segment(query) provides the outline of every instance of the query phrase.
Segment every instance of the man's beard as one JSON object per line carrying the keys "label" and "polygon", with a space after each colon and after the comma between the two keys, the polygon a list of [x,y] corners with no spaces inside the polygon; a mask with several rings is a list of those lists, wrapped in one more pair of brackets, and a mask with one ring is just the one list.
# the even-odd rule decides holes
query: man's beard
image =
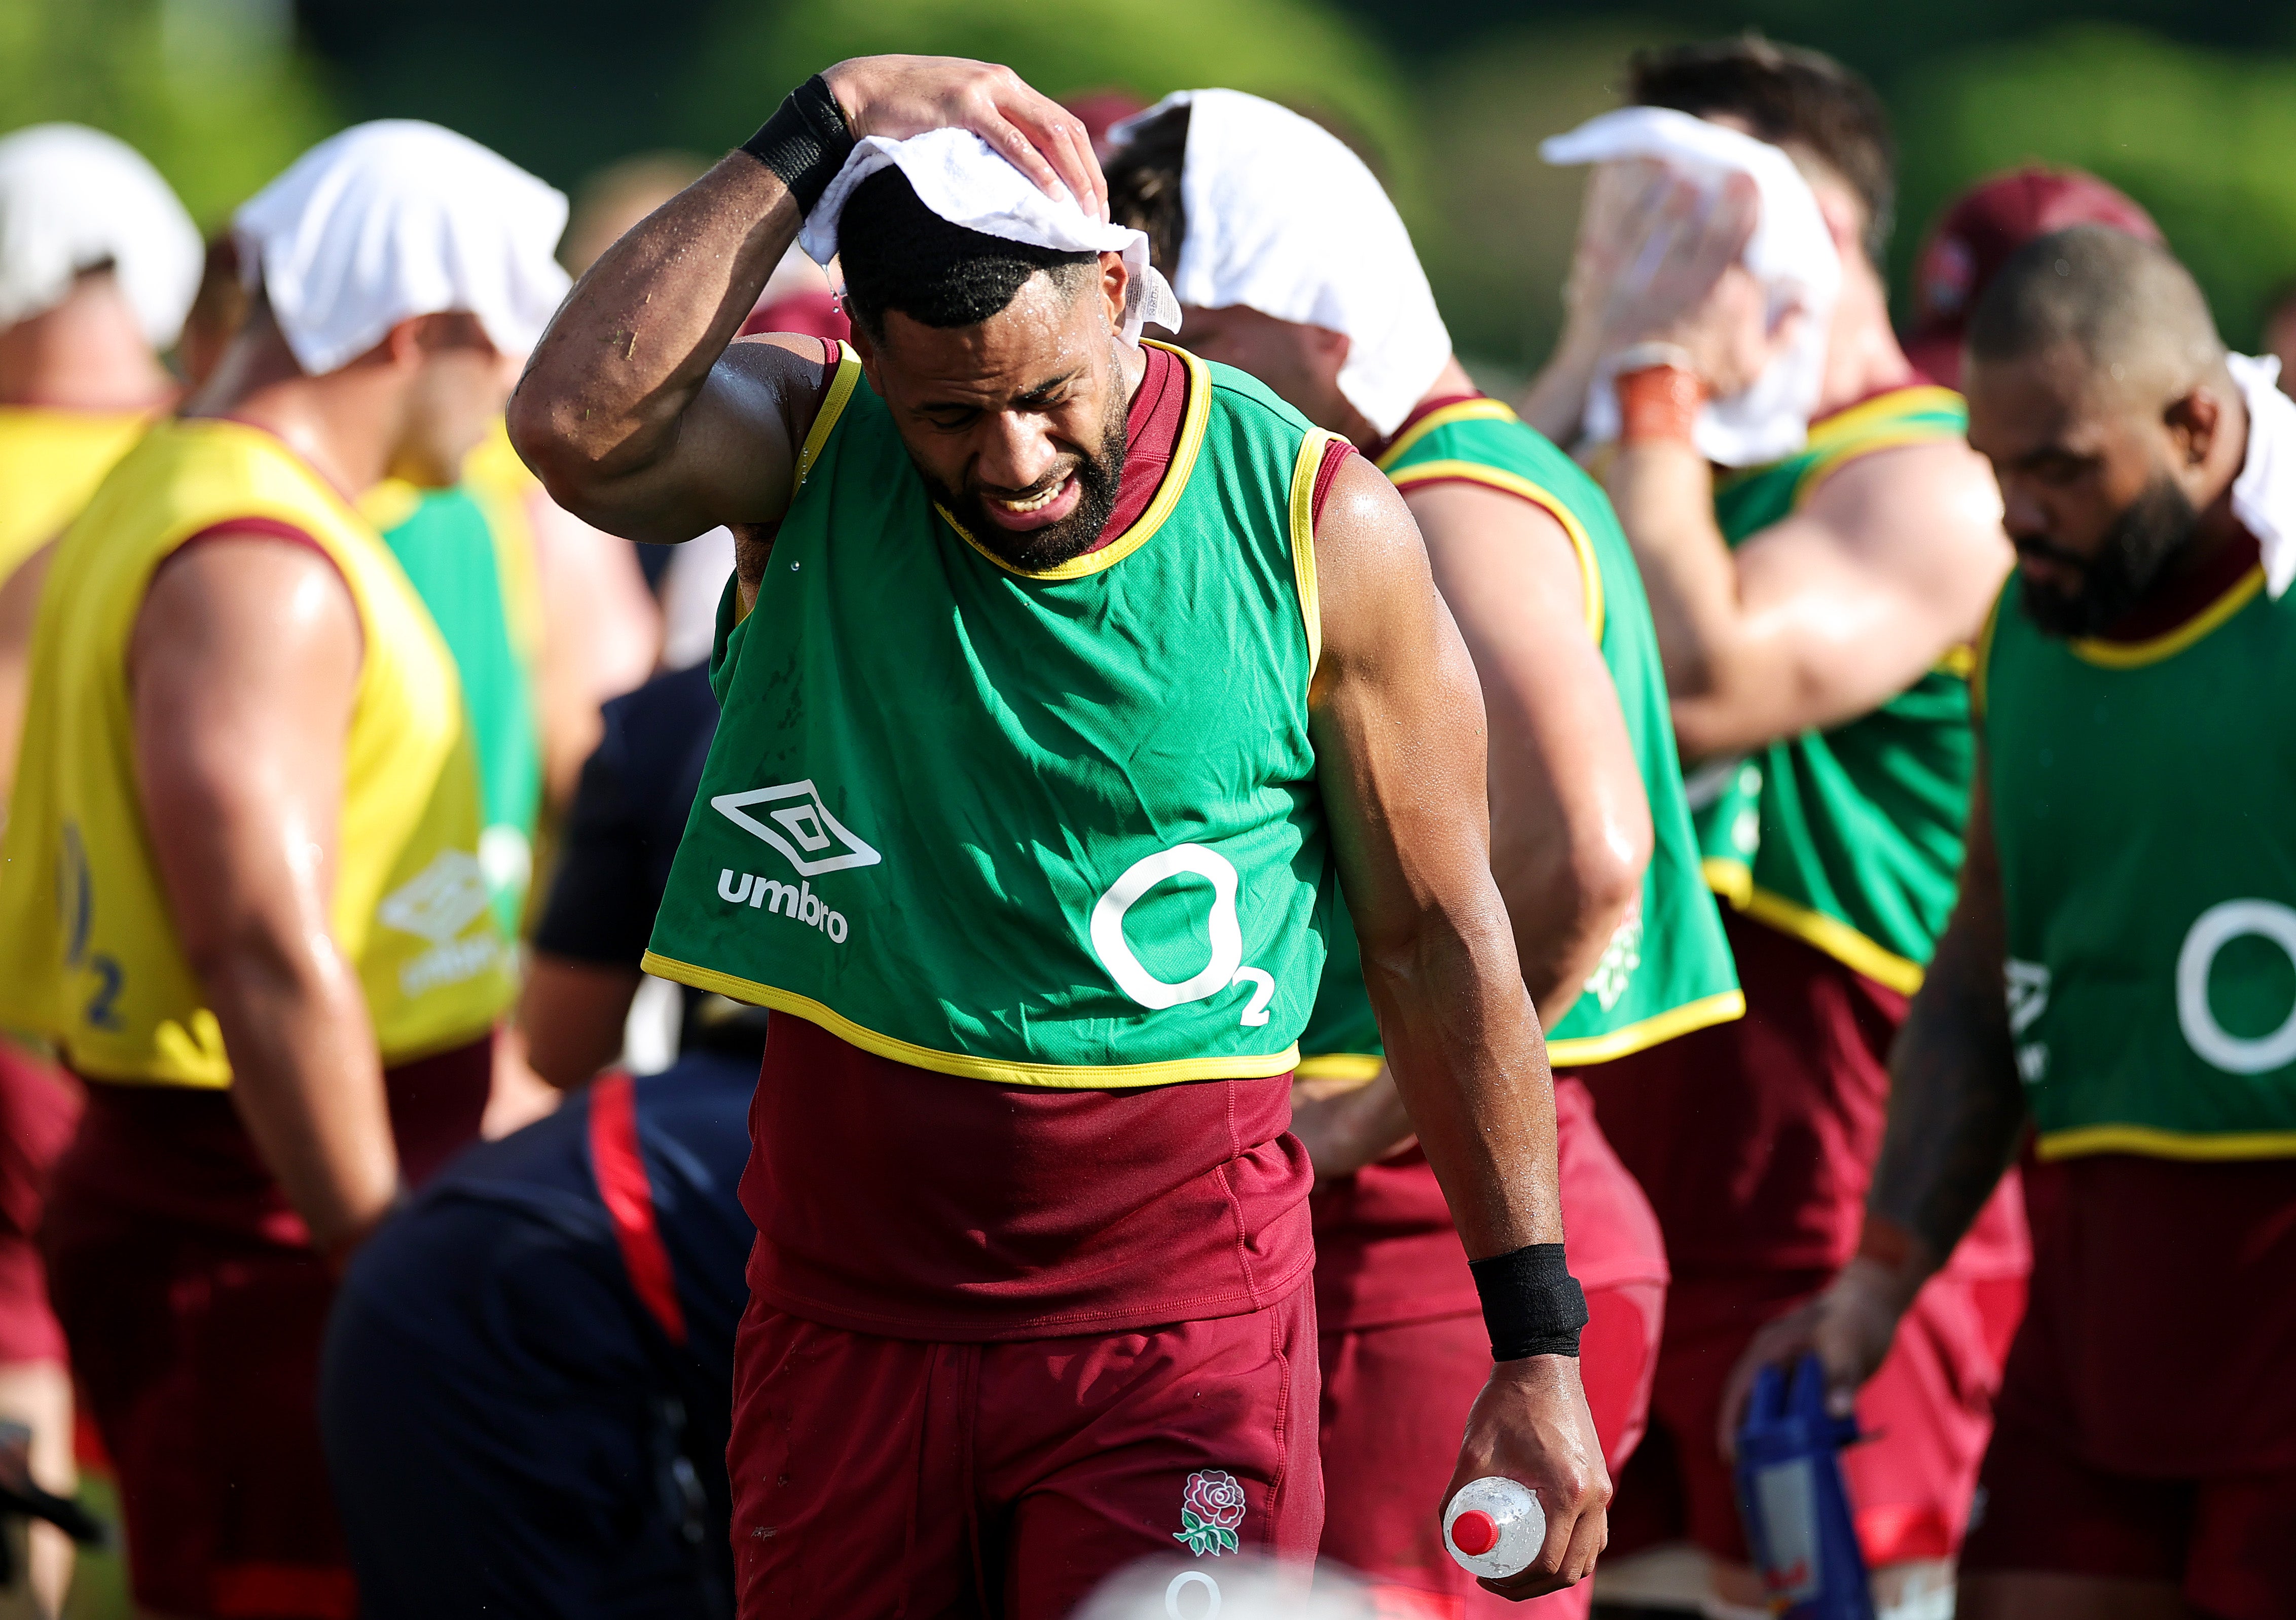
{"label": "man's beard", "polygon": [[1125,401],[1121,390],[1111,390],[1111,406],[1097,453],[1083,455],[1072,473],[1080,485],[1077,506],[1065,519],[1040,528],[1019,530],[1005,529],[988,514],[982,498],[976,489],[948,490],[926,473],[925,481],[933,497],[982,547],[1015,570],[1033,573],[1054,568],[1096,547],[1118,501],[1128,443]]}
{"label": "man's beard", "polygon": [[2095,556],[2086,560],[2070,555],[2042,540],[2014,539],[2017,549],[2078,567],[2082,580],[2079,591],[2070,594],[2021,576],[2021,603],[2025,614],[2044,634],[2062,639],[2103,634],[2132,612],[2157,582],[2167,564],[2187,546],[2197,526],[2198,514],[2181,487],[2165,474],[2154,481],[2113,522]]}

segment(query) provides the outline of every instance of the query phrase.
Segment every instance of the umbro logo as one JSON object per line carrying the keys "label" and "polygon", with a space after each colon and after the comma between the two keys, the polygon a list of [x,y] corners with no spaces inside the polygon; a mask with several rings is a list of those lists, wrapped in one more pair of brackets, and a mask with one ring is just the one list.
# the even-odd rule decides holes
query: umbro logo
{"label": "umbro logo", "polygon": [[[882,855],[857,836],[828,810],[810,778],[798,783],[714,796],[710,802],[712,809],[779,851],[802,877],[880,863]],[[763,819],[748,813],[751,807],[780,806],[765,811]]]}

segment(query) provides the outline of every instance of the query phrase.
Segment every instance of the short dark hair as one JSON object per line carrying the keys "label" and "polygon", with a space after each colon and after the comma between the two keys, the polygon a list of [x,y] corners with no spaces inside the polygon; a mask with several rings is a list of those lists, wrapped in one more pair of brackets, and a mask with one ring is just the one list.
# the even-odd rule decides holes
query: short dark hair
{"label": "short dark hair", "polygon": [[1098,264],[1095,252],[1060,251],[999,238],[951,223],[927,209],[898,168],[886,168],[861,182],[849,195],[839,220],[839,259],[845,280],[844,303],[850,317],[874,338],[882,338],[884,314],[895,309],[926,325],[946,329],[974,325],[1006,309],[1027,280],[1042,270],[1074,290],[1081,267]]}
{"label": "short dark hair", "polygon": [[2075,350],[2093,374],[2112,366],[2153,367],[2177,384],[2222,371],[2224,349],[2204,296],[2190,272],[2164,247],[2105,226],[2084,224],[2036,238],[2011,257],[1975,306],[1966,333],[1967,350],[1979,362],[2013,361],[2062,347]]}
{"label": "short dark hair", "polygon": [[1111,216],[1116,224],[1143,231],[1149,238],[1152,263],[1168,278],[1175,275],[1188,226],[1181,187],[1192,107],[1184,102],[1136,126],[1103,167],[1109,187]]}
{"label": "short dark hair", "polygon": [[1863,246],[1874,266],[1882,265],[1892,223],[1896,193],[1894,143],[1882,101],[1866,82],[1835,60],[1812,50],[1778,45],[1751,32],[1726,40],[1638,51],[1630,60],[1628,100],[1635,104],[1669,108],[1698,116],[1732,114],[1744,119],[1757,137],[1775,144],[1798,146],[1832,170],[1857,194],[1868,212]]}

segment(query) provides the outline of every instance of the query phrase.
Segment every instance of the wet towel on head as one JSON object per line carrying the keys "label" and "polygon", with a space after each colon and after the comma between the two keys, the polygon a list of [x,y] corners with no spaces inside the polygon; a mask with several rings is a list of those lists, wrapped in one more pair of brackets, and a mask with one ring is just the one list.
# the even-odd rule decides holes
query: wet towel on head
{"label": "wet towel on head", "polygon": [[2279,360],[2229,354],[2226,362],[2246,404],[2249,421],[2244,462],[2231,490],[2234,516],[2258,539],[2270,596],[2276,600],[2296,579],[2296,403],[2278,388]]}
{"label": "wet towel on head", "polygon": [[[1558,167],[1645,158],[1659,161],[1717,198],[1728,175],[1743,173],[1754,180],[1760,213],[1741,262],[1766,290],[1773,324],[1795,308],[1803,313],[1792,340],[1747,391],[1707,404],[1694,426],[1696,446],[1711,462],[1741,467],[1772,462],[1801,448],[1821,388],[1832,315],[1841,284],[1841,259],[1809,185],[1783,149],[1721,125],[1669,109],[1631,106],[1605,114],[1540,144],[1541,156]],[[1587,436],[1598,441],[1617,438],[1620,417],[1611,373],[1604,369],[1592,384],[1586,417]],[[1638,262],[1625,273],[1646,280],[1653,266]]]}
{"label": "wet towel on head", "polygon": [[198,288],[203,263],[203,243],[190,217],[157,170],[134,149],[110,136],[78,125],[53,122],[16,131],[0,141],[0,326],[43,315],[64,300],[77,275],[109,263],[146,340],[157,349],[173,345]]}
{"label": "wet towel on head", "polygon": [[1350,341],[1337,382],[1348,400],[1382,437],[1393,432],[1434,382],[1451,356],[1451,343],[1406,229],[1375,177],[1353,152],[1323,127],[1280,105],[1239,91],[1209,89],[1177,93],[1110,133],[1119,145],[1134,127],[1178,104],[1191,108],[1180,190],[1186,225],[1173,289],[1182,305],[1207,308],[1243,305],[1277,319],[1341,332]]}
{"label": "wet towel on head", "polygon": [[506,356],[529,353],[567,290],[570,278],[552,256],[569,212],[565,196],[477,143],[438,126],[414,120],[378,120],[353,127],[314,147],[241,209],[234,222],[250,291],[258,276],[289,348],[309,375],[333,372],[372,348],[401,319],[450,311],[475,315],[489,341]]}
{"label": "wet towel on head", "polygon": [[1119,253],[1130,276],[1122,333],[1128,341],[1136,341],[1144,322],[1177,331],[1180,317],[1170,290],[1151,264],[1145,234],[1098,220],[1085,212],[1064,186],[1049,195],[972,131],[943,127],[899,142],[878,136],[862,138],[804,222],[799,243],[816,263],[825,266],[837,255],[839,222],[847,201],[857,185],[885,168],[898,168],[925,208],[953,224],[994,237],[1060,251]]}

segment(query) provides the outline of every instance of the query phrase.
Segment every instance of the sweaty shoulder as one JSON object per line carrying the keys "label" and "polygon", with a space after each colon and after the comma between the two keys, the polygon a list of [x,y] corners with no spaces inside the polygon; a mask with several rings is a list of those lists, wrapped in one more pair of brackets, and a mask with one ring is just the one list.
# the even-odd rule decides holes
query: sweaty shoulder
{"label": "sweaty shoulder", "polygon": [[1988,600],[2012,555],[2002,526],[1998,488],[1986,462],[1958,436],[1891,446],[1858,456],[1829,472],[1807,496],[1799,514],[1833,530],[1850,549],[1873,557],[1886,554],[1917,572],[1934,569],[1971,572],[1971,600]]}

